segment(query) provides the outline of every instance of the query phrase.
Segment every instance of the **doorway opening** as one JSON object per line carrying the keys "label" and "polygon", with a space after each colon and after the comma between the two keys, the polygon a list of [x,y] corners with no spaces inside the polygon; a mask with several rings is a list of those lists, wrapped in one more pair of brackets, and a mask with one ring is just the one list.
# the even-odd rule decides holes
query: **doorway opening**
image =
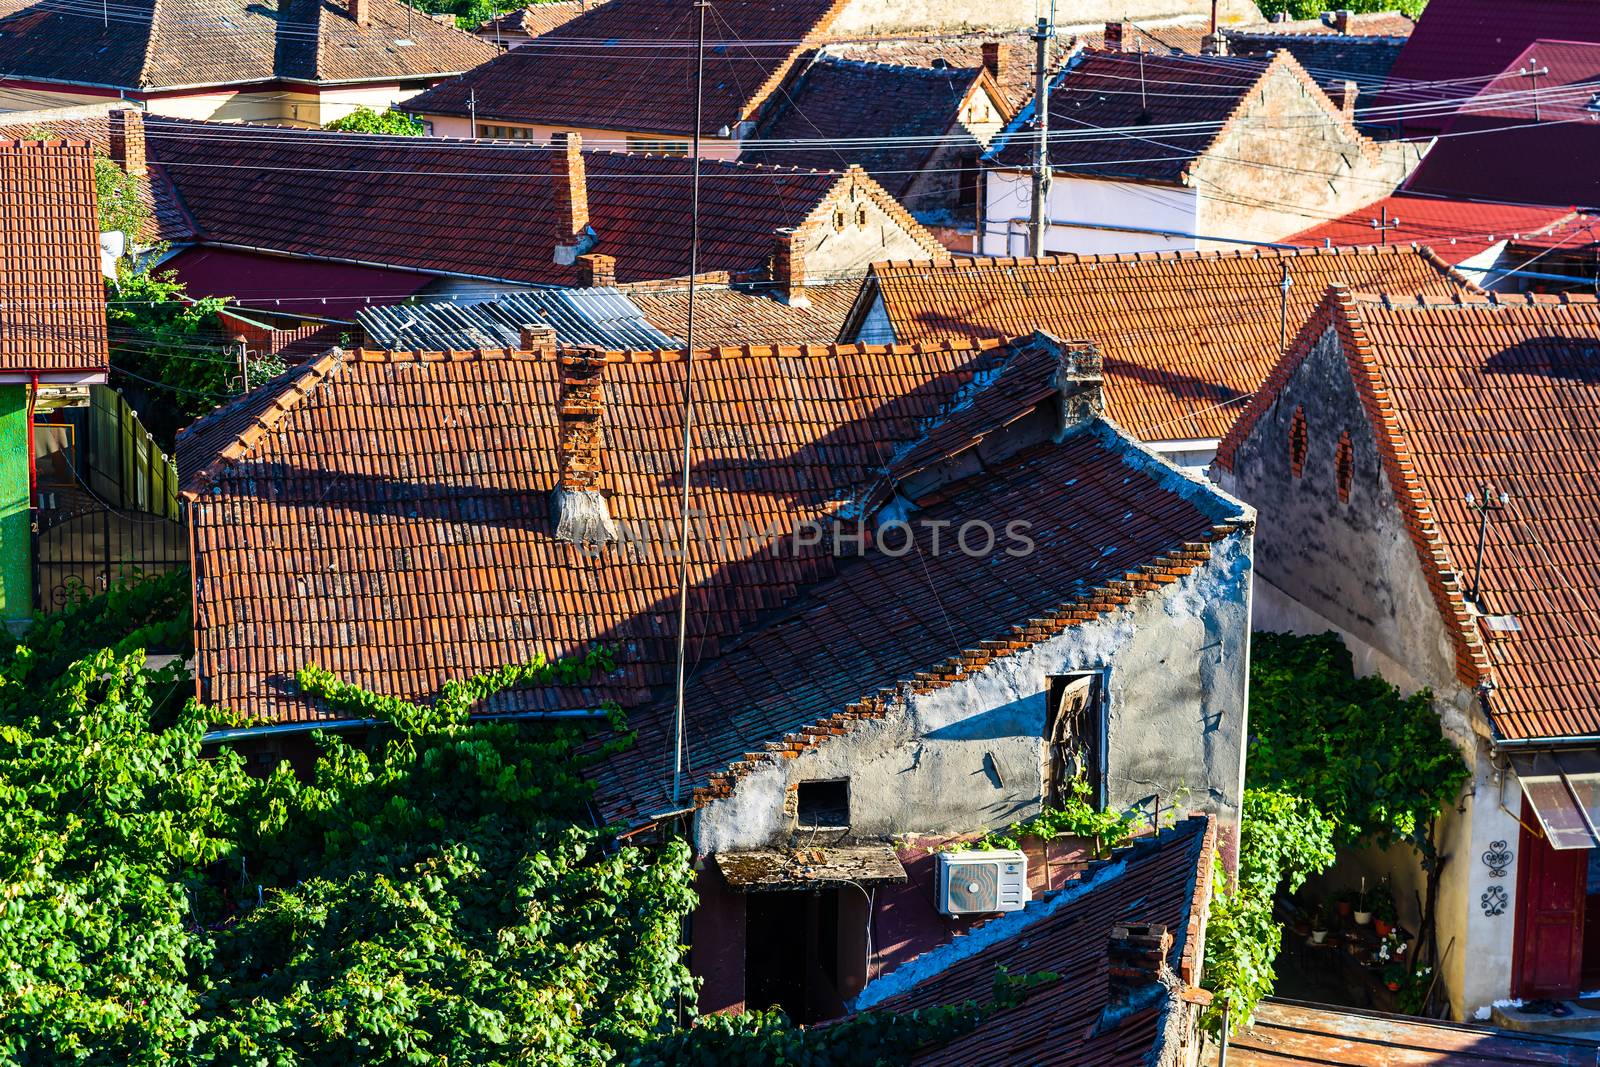
{"label": "doorway opening", "polygon": [[845,1000],[864,986],[866,966],[866,895],[853,884],[842,888],[781,890],[749,893],[746,903],[746,1007],[752,1010],[778,1006],[795,1022],[812,1023],[842,1016]]}

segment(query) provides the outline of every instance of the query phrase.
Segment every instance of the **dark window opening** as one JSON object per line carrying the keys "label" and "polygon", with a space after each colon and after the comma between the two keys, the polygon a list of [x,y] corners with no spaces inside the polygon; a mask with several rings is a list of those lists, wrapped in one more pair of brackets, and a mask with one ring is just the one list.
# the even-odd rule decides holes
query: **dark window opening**
{"label": "dark window opening", "polygon": [[1291,472],[1294,477],[1301,477],[1308,450],[1308,431],[1307,422],[1303,407],[1297,407],[1292,417],[1289,432],[1289,455]]}
{"label": "dark window opening", "polygon": [[1337,491],[1341,502],[1348,502],[1353,478],[1353,449],[1349,433],[1345,431],[1338,442],[1336,460]]}
{"label": "dark window opening", "polygon": [[978,204],[983,173],[976,154],[969,153],[962,156],[958,163],[958,207],[972,207]]}
{"label": "dark window opening", "polygon": [[1057,808],[1073,796],[1073,783],[1080,778],[1089,784],[1089,802],[1098,809],[1104,806],[1105,717],[1103,713],[1101,676],[1098,672],[1050,676],[1047,692],[1048,712],[1046,728],[1047,758],[1045,804]]}
{"label": "dark window opening", "polygon": [[849,791],[847,778],[838,780],[803,782],[798,785],[797,810],[797,821],[799,826],[808,828],[845,827],[849,826]]}

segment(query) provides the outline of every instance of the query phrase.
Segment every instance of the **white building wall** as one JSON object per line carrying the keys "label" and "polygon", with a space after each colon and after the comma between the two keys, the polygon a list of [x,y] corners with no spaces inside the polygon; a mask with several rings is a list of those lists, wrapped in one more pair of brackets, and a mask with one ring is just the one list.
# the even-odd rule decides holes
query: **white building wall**
{"label": "white building wall", "polygon": [[[1174,186],[1099,180],[1057,174],[1052,181],[1045,244],[1046,253],[1112,254],[1196,248],[1198,242],[1191,235],[1196,233],[1198,202],[1194,190]],[[1032,193],[1031,175],[1024,171],[989,170],[985,179],[985,222],[981,251],[991,256],[1026,256],[1028,252],[1027,232]],[[1092,226],[1075,226],[1070,223],[1086,223]]]}

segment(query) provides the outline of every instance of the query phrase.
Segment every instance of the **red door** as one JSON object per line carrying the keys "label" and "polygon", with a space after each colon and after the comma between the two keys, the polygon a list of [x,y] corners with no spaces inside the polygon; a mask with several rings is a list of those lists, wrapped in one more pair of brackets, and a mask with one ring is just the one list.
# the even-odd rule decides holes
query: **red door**
{"label": "red door", "polygon": [[1578,994],[1582,975],[1584,914],[1587,884],[1588,849],[1556,850],[1549,846],[1530,807],[1524,801],[1517,867],[1514,994],[1524,998],[1567,998]]}

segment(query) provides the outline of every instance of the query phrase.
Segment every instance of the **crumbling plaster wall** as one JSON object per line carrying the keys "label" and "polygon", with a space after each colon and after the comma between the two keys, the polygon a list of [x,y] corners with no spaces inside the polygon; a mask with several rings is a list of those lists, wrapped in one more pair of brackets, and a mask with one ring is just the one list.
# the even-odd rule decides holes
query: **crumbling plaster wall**
{"label": "crumbling plaster wall", "polygon": [[[1477,1007],[1509,995],[1515,907],[1515,878],[1493,880],[1479,858],[1494,840],[1517,841],[1517,786],[1494,768],[1487,745],[1488,726],[1472,689],[1456,678],[1454,645],[1426,582],[1420,559],[1379,457],[1377,443],[1334,329],[1327,329],[1235,453],[1232,470],[1213,469],[1219,485],[1258,510],[1255,629],[1310,634],[1332,630],[1343,637],[1359,674],[1379,673],[1407,694],[1430,687],[1443,731],[1460,749],[1473,775],[1461,804],[1445,811],[1435,836],[1437,848],[1448,858],[1441,874],[1437,919],[1440,952],[1455,941],[1443,971],[1456,1019],[1466,1018]],[[1384,873],[1394,871],[1396,890],[1425,884],[1418,854],[1406,850],[1373,851],[1344,859],[1333,875],[1352,887],[1363,873],[1371,884]],[[1307,452],[1299,477],[1290,468],[1289,429],[1297,407],[1307,419]],[[1338,499],[1336,468],[1338,441],[1349,431],[1354,465],[1348,502]],[[1479,897],[1493,885],[1513,896],[1503,915],[1487,915]]]}
{"label": "crumbling plaster wall", "polygon": [[1050,675],[1103,669],[1108,684],[1107,791],[1112,807],[1130,807],[1159,793],[1164,805],[1185,797],[1189,806],[1216,813],[1225,825],[1236,826],[1243,772],[1251,536],[1242,530],[1217,541],[1206,565],[1116,611],[1081,624],[1031,648],[995,661],[957,684],[906,699],[881,720],[867,720],[792,759],[762,765],[737,781],[732,795],[703,807],[695,820],[698,853],[788,845],[796,836],[790,789],[802,781],[850,778],[850,838],[881,839],[903,834],[950,834],[1005,826],[1039,811],[1043,784],[1046,692]]}
{"label": "crumbling plaster wall", "polygon": [[[1325,93],[1282,64],[1246,99],[1231,125],[1194,165],[1188,183],[1201,194],[1196,232],[1207,237],[1273,241],[1299,233],[1318,222],[1356,211],[1391,194],[1420,162],[1423,147],[1405,142],[1375,143],[1359,135]],[[1237,247],[1226,242],[1202,242],[1200,247]]]}
{"label": "crumbling plaster wall", "polygon": [[[909,216],[897,217],[884,209],[862,185],[852,182],[822,205],[805,224],[802,250],[805,258],[806,280],[811,283],[837,281],[841,275],[863,275],[872,263],[887,260],[932,260],[936,254],[913,237],[907,226],[920,229]],[[929,235],[926,239],[937,246]]]}

